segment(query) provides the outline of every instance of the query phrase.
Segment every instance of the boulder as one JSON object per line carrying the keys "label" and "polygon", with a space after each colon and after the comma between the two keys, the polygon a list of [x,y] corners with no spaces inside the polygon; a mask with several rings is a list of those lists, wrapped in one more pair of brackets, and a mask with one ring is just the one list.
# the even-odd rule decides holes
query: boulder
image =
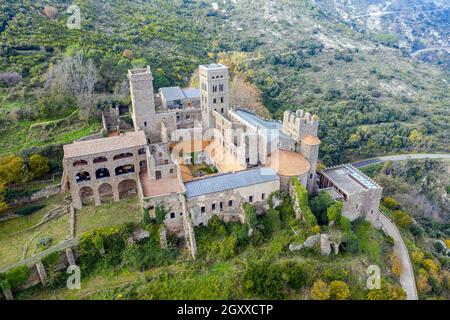
{"label": "boulder", "polygon": [[321,234],[320,237],[320,244],[321,254],[325,256],[329,256],[331,253],[331,245],[330,236],[327,234]]}
{"label": "boulder", "polygon": [[315,236],[310,236],[310,237],[306,239],[306,241],[301,244],[291,244],[289,247],[290,251],[295,251],[300,250],[304,248],[311,248],[315,246],[320,240],[320,235],[313,235]]}

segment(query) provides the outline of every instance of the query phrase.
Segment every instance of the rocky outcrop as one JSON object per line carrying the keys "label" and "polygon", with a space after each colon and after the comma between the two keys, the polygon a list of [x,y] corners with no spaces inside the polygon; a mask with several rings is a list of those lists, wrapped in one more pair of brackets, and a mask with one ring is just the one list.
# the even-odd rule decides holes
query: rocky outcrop
{"label": "rocky outcrop", "polygon": [[289,247],[290,251],[294,251],[301,250],[305,248],[312,248],[321,241],[321,236],[319,235],[313,235],[315,236],[310,236],[310,237],[306,239],[306,241],[301,244],[291,244]]}
{"label": "rocky outcrop", "polygon": [[339,244],[330,240],[330,234],[321,234],[319,235],[314,235],[307,238],[306,241],[300,244],[289,244],[289,251],[296,251],[301,250],[305,248],[312,248],[318,244],[320,244],[320,250],[321,254],[325,256],[329,256],[332,252],[337,255],[339,252]]}

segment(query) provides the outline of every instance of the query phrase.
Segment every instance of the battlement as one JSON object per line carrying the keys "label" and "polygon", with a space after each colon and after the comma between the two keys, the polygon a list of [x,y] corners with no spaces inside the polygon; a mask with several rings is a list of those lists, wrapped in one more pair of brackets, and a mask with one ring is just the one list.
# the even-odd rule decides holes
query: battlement
{"label": "battlement", "polygon": [[312,115],[312,114],[301,109],[300,109],[295,112],[289,110],[285,111],[283,121],[283,132],[288,135],[295,140],[299,142],[307,135],[311,135],[317,137],[319,121],[318,115]]}
{"label": "battlement", "polygon": [[149,65],[145,68],[141,68],[133,69],[128,70],[128,79],[133,82],[146,81],[153,80],[152,73]]}

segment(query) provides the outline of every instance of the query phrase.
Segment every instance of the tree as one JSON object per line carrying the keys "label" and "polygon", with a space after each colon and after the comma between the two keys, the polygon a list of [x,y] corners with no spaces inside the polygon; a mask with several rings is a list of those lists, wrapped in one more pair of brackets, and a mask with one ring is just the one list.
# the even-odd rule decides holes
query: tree
{"label": "tree", "polygon": [[330,295],[332,299],[339,300],[348,300],[350,297],[350,291],[348,286],[345,282],[337,280],[336,281],[332,281],[330,284]]}
{"label": "tree", "polygon": [[256,85],[247,82],[239,76],[235,76],[231,81],[229,90],[230,100],[230,104],[232,105],[244,107],[254,111],[261,116],[265,117],[269,117],[270,115],[269,111],[265,108],[262,102],[262,94]]}
{"label": "tree", "polygon": [[48,159],[45,157],[38,154],[34,154],[29,157],[29,169],[30,175],[32,179],[36,179],[41,177],[48,173],[50,169],[48,163]]}
{"label": "tree", "polygon": [[439,271],[439,265],[431,259],[425,259],[422,261],[422,265],[427,271],[431,272],[436,273]]}
{"label": "tree", "polygon": [[43,10],[45,15],[50,19],[53,20],[57,18],[58,12],[57,8],[53,7],[54,6],[45,5]]}
{"label": "tree", "polygon": [[409,140],[412,145],[417,145],[423,142],[423,134],[415,129],[411,131],[409,138]]}
{"label": "tree", "polygon": [[330,290],[329,286],[322,280],[320,279],[314,283],[312,288],[311,291],[311,298],[314,300],[329,300],[331,296]]}
{"label": "tree", "polygon": [[417,278],[417,289],[419,293],[424,294],[425,294],[431,291],[431,286],[428,281],[428,275],[426,270],[422,269],[419,270],[419,275]]}
{"label": "tree", "polygon": [[0,213],[6,210],[7,208],[7,204],[5,200],[5,194],[6,188],[4,183],[0,181]]}
{"label": "tree", "polygon": [[332,206],[335,202],[328,192],[324,191],[320,191],[318,195],[311,200],[310,204],[310,208],[317,218],[319,224],[324,225],[328,224],[327,211],[328,208]]}
{"label": "tree", "polygon": [[14,86],[20,83],[21,79],[22,79],[21,75],[15,72],[2,72],[4,73],[0,73],[0,88],[3,84],[3,86]]}
{"label": "tree", "polygon": [[327,217],[330,223],[333,222],[339,221],[340,219],[343,207],[343,203],[341,201],[337,201],[337,202],[327,209]]}
{"label": "tree", "polygon": [[11,155],[0,159],[0,180],[8,185],[12,183],[17,183],[22,181],[24,176],[24,171],[23,169],[24,165],[24,161],[22,157],[16,156]]}
{"label": "tree", "polygon": [[413,220],[411,216],[407,213],[403,211],[398,210],[394,212],[394,220],[396,224],[403,228],[407,228],[410,227],[413,222]]}
{"label": "tree", "polygon": [[389,196],[383,199],[383,204],[389,209],[394,210],[399,209],[400,206],[398,202],[393,198]]}
{"label": "tree", "polygon": [[402,266],[400,261],[398,257],[393,252],[390,256],[391,262],[391,270],[394,275],[398,277],[400,277],[402,270]]}
{"label": "tree", "polygon": [[47,74],[47,87],[49,87],[53,95],[66,94],[76,97],[81,110],[80,116],[83,118],[87,118],[92,111],[94,87],[97,81],[98,73],[97,69],[92,59],[86,59],[83,54],[79,53],[66,57],[59,63],[50,68]]}

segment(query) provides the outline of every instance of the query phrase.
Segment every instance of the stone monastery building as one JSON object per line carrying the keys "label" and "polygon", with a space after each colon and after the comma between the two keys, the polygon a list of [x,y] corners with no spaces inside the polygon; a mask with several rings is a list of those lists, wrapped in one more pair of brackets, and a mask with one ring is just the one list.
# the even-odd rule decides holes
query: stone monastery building
{"label": "stone monastery building", "polygon": [[185,236],[189,243],[194,226],[206,225],[213,215],[217,215],[226,221],[235,220],[244,221],[241,206],[244,202],[260,204],[265,202],[271,193],[278,190],[289,190],[291,177],[297,177],[310,193],[316,192],[319,188],[327,190],[334,198],[344,201],[344,215],[353,220],[361,216],[375,223],[378,218],[378,208],[382,190],[377,184],[350,165],[327,169],[316,173],[320,143],[318,136],[319,117],[301,110],[284,112],[283,122],[263,118],[239,106],[230,106],[228,89],[229,73],[227,66],[219,64],[200,65],[200,89],[161,88],[156,102],[153,87],[153,79],[150,67],[128,71],[132,102],[132,120],[135,131],[98,139],[79,141],[64,146],[64,189],[70,190],[75,208],[80,208],[89,201],[99,205],[111,199],[117,201],[130,195],[137,194],[144,209],[148,209],[150,215],[155,216],[157,208],[162,205],[168,210],[165,222],[167,229]]}

